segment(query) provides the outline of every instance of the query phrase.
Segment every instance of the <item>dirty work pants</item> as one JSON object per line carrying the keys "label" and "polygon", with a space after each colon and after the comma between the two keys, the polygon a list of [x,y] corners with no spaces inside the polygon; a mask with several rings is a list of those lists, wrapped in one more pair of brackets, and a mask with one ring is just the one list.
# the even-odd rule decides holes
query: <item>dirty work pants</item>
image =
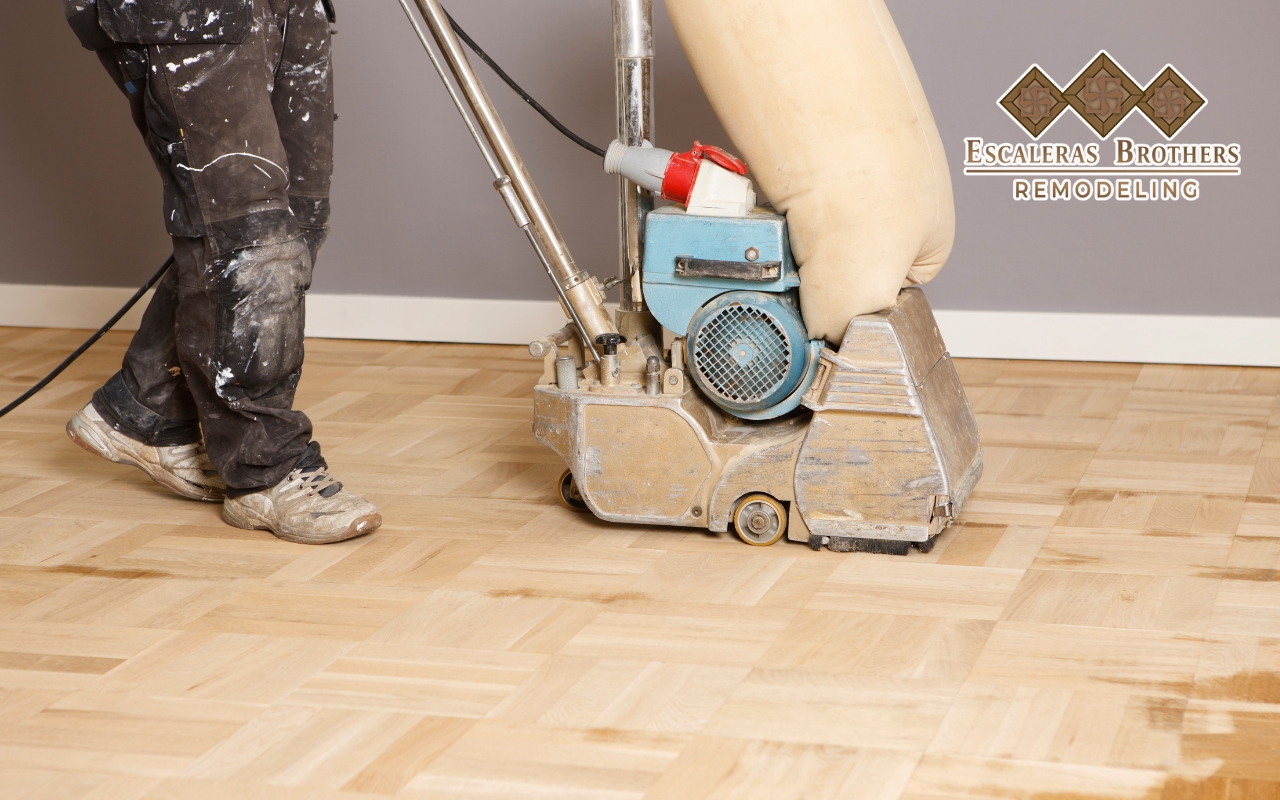
{"label": "dirty work pants", "polygon": [[[164,182],[164,213],[176,263],[158,286],[119,371],[93,396],[93,405],[119,431],[157,447],[204,440],[210,457],[233,497],[276,485],[293,469],[324,464],[307,416],[291,408],[303,361],[304,293],[310,284],[313,263],[328,230],[333,118],[329,20],[317,0],[243,0],[222,13],[245,32],[239,42],[174,44],[118,43],[99,51],[99,56],[124,93]],[[136,0],[160,13],[175,6],[174,0]]]}

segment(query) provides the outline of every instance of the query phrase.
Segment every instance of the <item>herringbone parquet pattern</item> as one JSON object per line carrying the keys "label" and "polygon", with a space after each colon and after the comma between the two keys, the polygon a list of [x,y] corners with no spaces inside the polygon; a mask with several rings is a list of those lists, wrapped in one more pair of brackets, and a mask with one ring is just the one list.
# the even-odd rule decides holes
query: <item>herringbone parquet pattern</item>
{"label": "herringbone parquet pattern", "polygon": [[[564,466],[530,437],[530,388],[542,364],[506,347],[311,341],[300,397],[337,476],[381,505],[387,525],[375,536],[317,549],[223,526],[216,507],[170,497],[136,471],[98,461],[69,443],[61,426],[117,365],[128,335],[112,334],[44,394],[0,423],[0,796],[43,798],[759,798],[763,800],[975,797],[1278,798],[1280,785],[1280,370],[980,361],[959,362],[985,439],[986,475],[958,524],[928,556],[841,555],[786,543],[759,550],[706,532],[609,525],[556,506],[552,483]],[[78,343],[83,332],[0,329],[0,397],[16,395]]]}

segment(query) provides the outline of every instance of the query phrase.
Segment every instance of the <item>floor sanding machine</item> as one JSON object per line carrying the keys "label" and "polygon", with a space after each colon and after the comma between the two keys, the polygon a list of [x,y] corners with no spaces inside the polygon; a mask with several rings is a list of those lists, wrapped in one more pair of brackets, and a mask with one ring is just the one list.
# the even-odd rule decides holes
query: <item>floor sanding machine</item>
{"label": "floor sanding machine", "polygon": [[[569,465],[557,486],[564,505],[616,522],[731,530],[749,545],[765,546],[784,538],[844,552],[857,550],[899,554],[930,549],[935,537],[953,521],[981,475],[982,459],[976,423],[923,292],[905,288],[892,308],[853,318],[837,350],[808,338],[799,303],[800,276],[790,248],[786,218],[757,201],[745,164],[719,148],[696,143],[690,151],[674,152],[652,146],[652,0],[613,0],[618,131],[605,156],[605,171],[620,176],[620,276],[606,284],[577,267],[491,102],[473,71],[438,0],[414,0],[430,37],[404,0],[399,0],[495,177],[494,185],[547,270],[568,320],[564,328],[530,344],[530,354],[546,361],[534,398],[534,434]],[[605,309],[605,287],[617,284],[622,296],[615,318]],[[655,209],[656,196],[672,202]]]}

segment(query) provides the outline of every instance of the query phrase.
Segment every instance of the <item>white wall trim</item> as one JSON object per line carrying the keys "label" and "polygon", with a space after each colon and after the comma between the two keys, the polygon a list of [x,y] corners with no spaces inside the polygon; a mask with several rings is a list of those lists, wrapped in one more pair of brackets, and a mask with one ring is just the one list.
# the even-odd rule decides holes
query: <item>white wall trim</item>
{"label": "white wall trim", "polygon": [[[952,355],[962,357],[1048,360],[1207,364],[1280,367],[1280,317],[1189,316],[1043,312],[936,310],[937,320]],[[308,295],[308,336],[384,340],[524,344],[561,326],[564,319],[556,302],[360,295],[312,294]],[[82,287],[0,284],[0,326],[94,329],[103,323],[132,293],[128,288]],[[145,299],[117,327],[121,330],[136,330]]]}
{"label": "white wall trim", "polygon": [[[62,286],[21,284],[0,284],[0,326],[98,329],[128,300],[135,290],[117,287]],[[151,299],[149,292],[116,326],[116,330],[136,330],[147,302]]]}
{"label": "white wall trim", "polygon": [[307,294],[307,336],[331,338],[508,344],[526,344],[563,326],[566,319],[557,302],[458,298]]}
{"label": "white wall trim", "polygon": [[936,310],[935,315],[951,354],[961,357],[1015,359],[1228,365],[1280,367],[1280,317],[1204,316],[1087,313]]}

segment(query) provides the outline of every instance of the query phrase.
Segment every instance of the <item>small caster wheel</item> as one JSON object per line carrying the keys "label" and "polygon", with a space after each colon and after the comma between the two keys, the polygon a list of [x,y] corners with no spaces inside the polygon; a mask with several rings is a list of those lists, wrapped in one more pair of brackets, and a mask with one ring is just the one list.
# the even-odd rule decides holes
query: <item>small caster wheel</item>
{"label": "small caster wheel", "polygon": [[765,494],[752,494],[742,498],[737,504],[733,517],[734,526],[738,536],[746,543],[755,546],[768,546],[779,540],[785,532],[787,525],[787,512],[780,502]]}
{"label": "small caster wheel", "polygon": [[588,512],[589,508],[582,496],[572,474],[571,470],[566,469],[557,483],[557,495],[562,505],[575,512]]}

